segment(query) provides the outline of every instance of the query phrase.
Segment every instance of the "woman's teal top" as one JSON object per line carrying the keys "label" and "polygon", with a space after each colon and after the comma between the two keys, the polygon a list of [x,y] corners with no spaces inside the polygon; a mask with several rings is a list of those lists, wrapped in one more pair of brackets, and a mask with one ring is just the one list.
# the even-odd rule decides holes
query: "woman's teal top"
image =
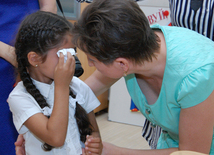
{"label": "woman's teal top", "polygon": [[[153,25],[152,28],[155,29],[160,29],[163,33],[165,38],[167,50],[166,63],[162,84],[161,90],[159,96],[157,100],[153,105],[149,105],[136,80],[135,74],[131,74],[125,77],[127,87],[130,95],[135,104],[147,119],[151,121],[155,125],[159,125],[163,131],[159,139],[157,148],[160,149],[167,148],[178,147],[179,141],[179,117],[181,108],[188,108],[196,105],[204,101],[211,93],[214,89],[214,42],[200,34],[187,28]],[[214,154],[214,142],[209,153]]]}

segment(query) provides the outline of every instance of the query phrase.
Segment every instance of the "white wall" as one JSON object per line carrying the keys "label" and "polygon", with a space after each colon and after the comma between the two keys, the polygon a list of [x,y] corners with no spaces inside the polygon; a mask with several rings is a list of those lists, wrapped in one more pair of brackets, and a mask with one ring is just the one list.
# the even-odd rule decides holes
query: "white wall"
{"label": "white wall", "polygon": [[170,0],[144,0],[136,2],[141,6],[142,5],[147,6],[162,7],[168,7],[169,6],[169,2],[168,1]]}
{"label": "white wall", "polygon": [[[142,0],[144,1],[139,1],[138,3],[140,7],[147,17],[147,18],[149,21],[150,25],[157,24],[164,25],[168,25],[170,22],[170,17],[169,13],[170,13],[169,9],[169,5],[168,0]],[[168,16],[165,15],[168,13]]]}
{"label": "white wall", "polygon": [[108,117],[109,121],[113,121],[123,123],[140,126],[143,126],[145,119],[141,112],[131,112],[130,109],[131,102],[131,98],[128,92],[126,87],[124,78],[122,78],[114,84],[111,88],[110,91],[109,108]]}

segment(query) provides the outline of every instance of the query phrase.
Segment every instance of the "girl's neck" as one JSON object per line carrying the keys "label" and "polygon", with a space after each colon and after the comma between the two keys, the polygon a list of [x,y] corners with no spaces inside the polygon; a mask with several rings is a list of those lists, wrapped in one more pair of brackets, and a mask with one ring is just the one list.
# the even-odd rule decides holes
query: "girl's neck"
{"label": "girl's neck", "polygon": [[51,79],[42,75],[41,74],[41,73],[37,71],[38,70],[32,67],[29,67],[28,71],[31,78],[35,79],[37,81],[48,84],[52,84],[53,80],[54,79]]}

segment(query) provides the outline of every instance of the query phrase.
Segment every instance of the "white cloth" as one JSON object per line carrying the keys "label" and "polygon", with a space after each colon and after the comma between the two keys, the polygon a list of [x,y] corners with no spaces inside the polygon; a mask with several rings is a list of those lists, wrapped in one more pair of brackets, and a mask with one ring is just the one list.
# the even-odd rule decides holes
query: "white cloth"
{"label": "white cloth", "polygon": [[58,57],[59,57],[61,52],[64,56],[64,62],[66,62],[67,58],[67,54],[68,52],[72,54],[70,55],[76,55],[76,53],[74,49],[73,48],[70,48],[66,49],[62,49],[57,52]]}
{"label": "white cloth", "polygon": [[20,135],[24,133],[26,154],[35,155],[78,155],[82,154],[81,146],[80,141],[80,136],[75,117],[74,117],[76,105],[76,101],[85,109],[87,113],[91,112],[93,110],[101,104],[92,91],[84,82],[74,76],[71,82],[70,86],[72,90],[76,96],[76,100],[69,96],[69,120],[66,139],[64,145],[58,148],[53,148],[50,152],[46,152],[40,147],[45,143],[30,132],[27,127],[22,124],[28,119],[28,118],[37,113],[42,113],[45,115],[50,115],[52,112],[54,100],[54,81],[51,85],[32,80],[41,93],[45,98],[47,102],[50,106],[50,108],[44,107],[46,108],[41,109],[34,98],[27,92],[23,84],[23,82],[19,82],[18,84],[10,94],[8,100],[9,105],[11,111],[13,115],[13,121],[16,128]]}

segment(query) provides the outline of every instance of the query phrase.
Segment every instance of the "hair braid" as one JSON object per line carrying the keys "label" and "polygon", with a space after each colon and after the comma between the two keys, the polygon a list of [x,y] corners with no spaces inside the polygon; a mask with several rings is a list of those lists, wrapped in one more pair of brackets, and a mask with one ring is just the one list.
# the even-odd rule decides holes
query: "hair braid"
{"label": "hair braid", "polygon": [[[86,137],[87,135],[91,135],[92,131],[92,127],[91,124],[87,115],[87,113],[83,107],[77,102],[76,101],[76,106],[75,115],[76,121],[79,129],[80,135],[80,139],[83,143],[84,142],[86,141]],[[71,89],[70,90],[70,95],[72,98],[76,98],[76,97],[73,93]]]}
{"label": "hair braid", "polygon": [[34,98],[38,103],[41,108],[44,108],[46,106],[50,107],[49,106],[46,102],[46,101],[43,96],[33,83],[32,79],[30,77],[30,75],[29,75],[25,66],[26,66],[27,61],[23,59],[19,58],[19,55],[17,55],[18,66],[18,70],[20,75],[21,80],[22,80],[24,85],[26,89]]}

